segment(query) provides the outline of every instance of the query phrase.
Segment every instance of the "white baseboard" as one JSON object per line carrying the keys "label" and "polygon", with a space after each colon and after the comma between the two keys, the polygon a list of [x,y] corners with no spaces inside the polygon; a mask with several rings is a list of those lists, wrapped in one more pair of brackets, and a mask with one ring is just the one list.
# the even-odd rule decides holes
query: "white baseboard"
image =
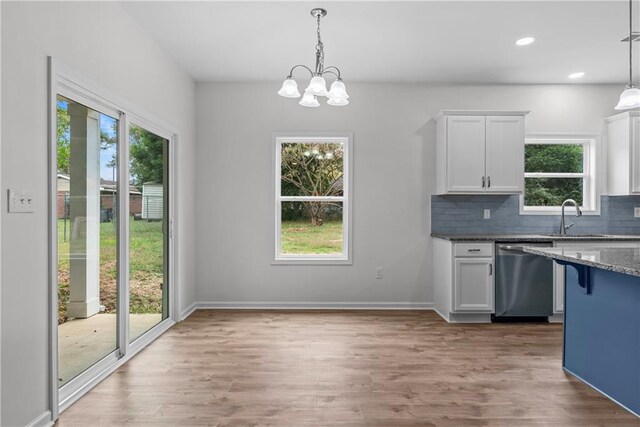
{"label": "white baseboard", "polygon": [[295,310],[315,309],[338,310],[433,310],[434,304],[430,303],[390,302],[285,302],[245,302],[241,301],[227,302],[208,302],[196,302],[183,311],[182,319],[185,318],[197,309],[272,309]]}
{"label": "white baseboard", "polygon": [[180,318],[179,321],[183,321],[184,320],[192,314],[198,307],[198,303],[194,302],[181,312]]}
{"label": "white baseboard", "polygon": [[54,425],[53,421],[52,420],[52,415],[51,411],[47,410],[27,424],[27,427],[49,427]]}
{"label": "white baseboard", "polygon": [[450,323],[491,323],[491,314],[460,314],[443,312],[434,307],[434,311],[444,320]]}
{"label": "white baseboard", "polygon": [[548,322],[551,323],[563,323],[564,321],[564,317],[563,313],[557,313],[553,315],[548,317]]}

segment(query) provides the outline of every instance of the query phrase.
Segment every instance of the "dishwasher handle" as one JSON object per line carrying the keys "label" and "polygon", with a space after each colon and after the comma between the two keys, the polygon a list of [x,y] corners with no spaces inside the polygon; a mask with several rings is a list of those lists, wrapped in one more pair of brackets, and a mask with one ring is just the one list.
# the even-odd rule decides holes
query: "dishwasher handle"
{"label": "dishwasher handle", "polygon": [[511,252],[525,254],[530,255],[529,253],[525,252],[523,248],[526,246],[537,247],[551,247],[554,245],[547,243],[542,243],[536,242],[530,243],[525,242],[521,243],[516,243],[500,244],[496,245],[497,250],[500,251]]}
{"label": "dishwasher handle", "polygon": [[523,249],[524,245],[499,245],[498,248],[500,250],[509,251],[514,252],[525,253]]}

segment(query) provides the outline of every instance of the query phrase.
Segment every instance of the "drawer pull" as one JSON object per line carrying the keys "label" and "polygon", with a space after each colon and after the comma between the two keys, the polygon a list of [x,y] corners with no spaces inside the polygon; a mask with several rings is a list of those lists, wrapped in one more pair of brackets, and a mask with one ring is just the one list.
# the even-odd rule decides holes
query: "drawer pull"
{"label": "drawer pull", "polygon": [[479,252],[482,250],[480,249],[468,249],[468,252]]}

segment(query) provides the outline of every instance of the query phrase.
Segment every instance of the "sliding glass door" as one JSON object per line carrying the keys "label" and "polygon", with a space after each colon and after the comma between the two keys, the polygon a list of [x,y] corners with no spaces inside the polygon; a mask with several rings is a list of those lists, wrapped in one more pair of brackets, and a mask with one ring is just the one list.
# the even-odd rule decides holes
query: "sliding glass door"
{"label": "sliding glass door", "polygon": [[172,249],[170,171],[173,135],[132,113],[128,113],[90,91],[84,91],[68,79],[55,81],[56,92],[52,91],[50,139],[52,177],[50,203],[51,227],[51,293],[52,309],[51,402],[58,408],[65,408],[86,391],[89,384],[124,358],[143,348],[171,325],[172,287],[170,271]]}
{"label": "sliding glass door", "polygon": [[58,297],[58,337],[59,387],[64,385],[97,362],[118,349],[117,334],[118,297],[117,270],[118,221],[117,190],[118,119],[102,113],[69,99],[57,96],[57,147],[56,208],[58,267],[57,293]]}
{"label": "sliding glass door", "polygon": [[141,126],[132,123],[129,128],[130,181],[131,194],[130,198],[129,257],[129,336],[130,342],[134,341],[150,329],[168,317],[168,242],[169,232],[168,209],[168,155],[169,141]]}

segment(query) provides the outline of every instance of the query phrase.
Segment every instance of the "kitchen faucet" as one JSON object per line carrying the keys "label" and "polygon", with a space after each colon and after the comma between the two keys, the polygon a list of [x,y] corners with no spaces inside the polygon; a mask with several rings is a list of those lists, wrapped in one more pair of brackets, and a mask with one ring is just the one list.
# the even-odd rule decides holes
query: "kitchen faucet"
{"label": "kitchen faucet", "polygon": [[566,231],[574,225],[573,223],[566,226],[565,223],[565,206],[568,204],[572,204],[576,209],[576,216],[582,216],[582,213],[576,201],[572,199],[567,199],[562,203],[561,210],[561,218],[559,234],[562,235],[566,235]]}

